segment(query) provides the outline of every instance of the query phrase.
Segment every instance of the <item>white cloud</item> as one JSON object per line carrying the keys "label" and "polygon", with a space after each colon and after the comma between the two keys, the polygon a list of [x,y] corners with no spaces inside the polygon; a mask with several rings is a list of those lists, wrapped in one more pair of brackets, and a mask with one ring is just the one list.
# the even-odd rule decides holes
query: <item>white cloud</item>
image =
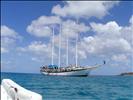
{"label": "white cloud", "polygon": [[129,60],[128,59],[126,55],[122,54],[117,54],[119,55],[113,55],[111,59],[115,61],[121,62],[125,62]]}
{"label": "white cloud", "polygon": [[[42,59],[38,57],[32,57],[31,60],[36,62],[42,63],[43,62],[44,63],[44,59],[43,58]],[[42,60],[43,59],[43,60]]]}
{"label": "white cloud", "polygon": [[[61,26],[62,28],[62,33],[61,33],[64,37],[68,36],[68,38],[73,38],[77,35],[76,34],[89,31],[90,28],[83,23],[78,23],[78,24],[73,20],[68,20],[64,21],[59,18],[60,17],[54,16],[48,16],[50,17],[44,16],[39,17],[37,20],[32,21],[31,26],[30,24],[27,28],[27,32],[28,32],[33,35],[39,37],[48,37],[52,35],[52,25],[58,24],[59,27],[59,24],[63,25]],[[58,32],[59,30],[59,28],[58,27],[55,27],[56,29],[58,28]]]}
{"label": "white cloud", "polygon": [[12,47],[13,46],[14,46],[17,40],[22,38],[21,37],[15,30],[14,30],[10,28],[5,25],[2,25],[1,28],[1,53],[7,53]]}
{"label": "white cloud", "polygon": [[18,34],[18,33],[14,31],[14,30],[10,28],[5,25],[2,25],[1,28],[1,37],[7,37],[16,38]]}
{"label": "white cloud", "polygon": [[125,40],[121,38],[115,39],[108,39],[110,38],[106,39],[108,38],[93,36],[95,37],[88,37],[84,38],[84,39],[80,44],[81,47],[79,48],[86,51],[88,55],[89,54],[102,54],[106,55],[107,54],[111,55],[113,53],[122,53],[129,52],[131,51],[131,47],[129,43]]}
{"label": "white cloud", "polygon": [[89,18],[93,16],[98,18],[102,18],[103,17],[107,14],[108,14],[109,9],[110,9],[115,5],[119,3],[119,1],[66,1],[63,7],[61,5],[57,5],[53,7],[52,12],[53,13],[57,15],[64,16],[62,17],[70,16],[78,18],[76,17],[82,17]]}
{"label": "white cloud", "polygon": [[55,16],[42,16],[40,17],[36,20],[32,21],[32,22],[29,26],[28,24],[27,31],[28,32],[33,35],[39,37],[47,37],[51,35],[52,33],[52,27],[51,29],[50,25],[58,24],[62,21],[61,20],[59,17]]}
{"label": "white cloud", "polygon": [[78,53],[79,57],[77,58],[83,59],[87,58],[87,56],[86,52],[82,50],[78,50]]}
{"label": "white cloud", "polygon": [[9,51],[5,48],[1,47],[1,53],[7,53]]}
{"label": "white cloud", "polygon": [[129,21],[130,25],[128,26],[123,27],[120,31],[121,32],[121,36],[128,41],[131,45],[133,48],[133,22],[132,24],[133,20],[133,15],[132,15]]}
{"label": "white cloud", "polygon": [[[122,27],[124,26],[119,26],[115,21],[111,21],[105,24],[97,23],[91,23],[90,25],[92,29],[96,34],[93,36],[84,37],[79,44],[79,49],[79,55],[84,57],[85,59],[85,54],[87,55],[93,55],[104,56],[112,58],[112,60],[118,61],[122,61],[123,59],[127,59],[128,55],[132,56],[131,55],[133,49],[132,40],[132,34],[133,34],[131,30],[132,28],[131,29],[132,25],[128,26]],[[84,54],[81,54],[80,52],[82,52],[81,51],[86,53]],[[113,54],[113,58],[112,56]]]}
{"label": "white cloud", "polygon": [[[31,25],[27,27],[27,30],[31,32],[30,34],[32,34],[38,37],[44,37],[49,36],[50,38],[50,43],[52,40],[52,30],[49,26],[49,25],[54,23],[54,22],[47,22],[47,21],[51,20],[50,21],[54,18],[57,19],[55,20],[55,23],[59,24],[61,24],[61,29],[62,29],[61,33],[62,37],[61,42],[61,49],[66,49],[66,39],[68,36],[69,40],[69,46],[71,46],[71,42],[70,39],[75,39],[76,35],[77,34],[81,33],[81,34],[86,32],[90,30],[90,27],[86,25],[83,23],[77,23],[73,20],[69,20],[63,21],[60,20],[56,21],[58,19],[55,18],[59,18],[57,17],[48,17],[45,16],[41,17],[40,17],[36,20],[32,21],[32,24]],[[59,45],[59,37],[60,31],[59,27],[54,27],[57,29],[55,30],[59,29],[58,30],[57,32],[56,30],[54,41],[55,42],[55,46],[58,47]],[[49,32],[45,32],[47,31],[43,28],[46,27],[50,28],[49,29]],[[42,34],[44,33],[49,33],[47,34]],[[44,21],[43,20],[44,17]],[[41,22],[40,20],[41,18]],[[45,22],[46,21],[46,24]]]}
{"label": "white cloud", "polygon": [[[52,40],[51,41],[52,37],[52,30],[51,26],[55,25],[56,24],[57,26],[55,26],[56,30],[55,36],[54,40],[56,48],[55,51],[57,51],[59,44],[59,36],[60,32],[59,31],[60,31],[58,25],[59,26],[60,23],[61,24],[62,30],[62,34],[61,32],[62,37],[61,42],[61,49],[63,49],[63,52],[65,48],[66,50],[66,37],[68,36],[69,39],[74,39],[76,35],[76,34],[83,33],[84,33],[90,30],[90,27],[85,25],[84,23],[78,23],[78,24],[73,20],[69,20],[63,21],[63,20],[59,18],[61,17],[53,16],[42,16],[37,19],[32,21],[31,26],[30,24],[27,28],[27,32],[28,32],[33,35],[37,37],[50,37],[50,43]],[[51,57],[51,44],[49,43],[44,44],[40,42],[34,42],[32,43],[26,47],[19,48],[19,50],[27,52],[25,51],[27,51],[32,53],[36,55],[37,56],[43,56],[41,55],[45,54],[45,57]],[[69,48],[71,48],[71,43],[69,40]],[[54,52],[54,56],[57,57],[57,56]],[[82,50],[80,53],[84,54],[83,53]],[[58,32],[57,30],[58,29]]]}
{"label": "white cloud", "polygon": [[[18,50],[24,52],[28,52],[36,56],[40,57],[47,58],[51,57],[51,44],[46,44],[40,41],[35,41],[33,42],[26,47],[22,47],[18,48]],[[54,51],[54,56],[57,57],[56,53]],[[33,60],[33,59],[32,58],[32,60]]]}
{"label": "white cloud", "polygon": [[49,47],[41,42],[36,42],[36,41],[32,43],[28,46],[28,50],[33,52],[34,53],[35,53],[40,55],[44,53],[45,55],[45,53],[49,53],[49,48],[48,50]]}
{"label": "white cloud", "polygon": [[[77,34],[81,34],[85,33],[90,30],[90,27],[86,25],[83,23],[76,23],[75,21],[71,20],[65,20],[67,21],[63,21],[61,25],[61,36],[61,40],[62,48],[65,48],[66,47],[67,37],[69,40],[69,46],[70,46],[72,41],[75,42],[75,38]],[[60,33],[59,33],[57,35],[56,33],[54,40],[55,40],[55,44],[58,48],[59,44],[59,35]]]}
{"label": "white cloud", "polygon": [[75,38],[76,36],[76,34],[84,33],[88,31],[89,31],[90,27],[89,29],[89,26],[87,26],[83,23],[76,23],[76,22],[72,20],[69,20],[62,22],[62,35],[64,35],[66,37],[71,38]]}
{"label": "white cloud", "polygon": [[9,37],[1,37],[1,43],[2,47],[7,47],[8,49],[8,46],[14,45],[16,41],[17,40]]}
{"label": "white cloud", "polygon": [[120,35],[120,31],[121,27],[114,21],[111,21],[105,24],[102,24],[98,23],[100,24],[94,23],[90,23],[90,25],[92,28],[94,32],[102,34],[107,34],[109,37],[110,33],[112,36],[112,34],[116,35]]}

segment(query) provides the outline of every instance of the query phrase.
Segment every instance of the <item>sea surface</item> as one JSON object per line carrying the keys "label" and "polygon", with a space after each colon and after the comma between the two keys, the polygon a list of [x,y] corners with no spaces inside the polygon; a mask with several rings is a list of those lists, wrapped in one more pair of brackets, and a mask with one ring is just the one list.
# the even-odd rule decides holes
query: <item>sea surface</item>
{"label": "sea surface", "polygon": [[23,87],[35,92],[39,93],[43,96],[43,100],[133,100],[133,76],[98,76],[80,77],[71,77],[53,76],[46,76],[39,74],[28,74],[10,73],[1,73],[1,80],[5,78],[7,78],[11,79],[16,82]]}

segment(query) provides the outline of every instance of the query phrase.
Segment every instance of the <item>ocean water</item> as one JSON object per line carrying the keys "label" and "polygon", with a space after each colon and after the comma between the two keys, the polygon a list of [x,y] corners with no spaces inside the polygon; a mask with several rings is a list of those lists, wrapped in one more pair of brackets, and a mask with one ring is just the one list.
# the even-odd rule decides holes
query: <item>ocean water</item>
{"label": "ocean water", "polygon": [[33,91],[39,93],[43,96],[43,100],[133,100],[133,76],[99,76],[81,77],[70,77],[52,76],[46,76],[39,74],[27,74],[9,73],[1,73],[1,80],[5,78],[9,78],[13,80],[23,87]]}

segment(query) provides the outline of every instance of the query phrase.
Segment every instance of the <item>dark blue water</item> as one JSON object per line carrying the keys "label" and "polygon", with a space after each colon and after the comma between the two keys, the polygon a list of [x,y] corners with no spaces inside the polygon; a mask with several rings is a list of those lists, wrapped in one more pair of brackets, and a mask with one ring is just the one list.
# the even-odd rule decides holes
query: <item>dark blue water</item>
{"label": "dark blue water", "polygon": [[5,78],[9,78],[13,80],[25,88],[26,88],[35,92],[39,93],[43,96],[44,100],[133,100],[133,77],[131,76],[104,76],[78,77],[71,77],[49,76],[45,76],[37,74],[25,74],[7,73],[2,73],[1,78],[1,79]]}

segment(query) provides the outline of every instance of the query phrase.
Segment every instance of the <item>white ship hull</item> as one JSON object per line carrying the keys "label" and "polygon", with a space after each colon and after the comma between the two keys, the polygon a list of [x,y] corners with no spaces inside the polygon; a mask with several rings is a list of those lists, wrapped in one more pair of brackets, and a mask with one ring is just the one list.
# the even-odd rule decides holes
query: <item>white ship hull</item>
{"label": "white ship hull", "polygon": [[90,69],[86,69],[86,70],[72,71],[68,72],[64,72],[52,73],[43,72],[41,73],[45,75],[58,76],[88,76],[88,75],[90,71]]}

